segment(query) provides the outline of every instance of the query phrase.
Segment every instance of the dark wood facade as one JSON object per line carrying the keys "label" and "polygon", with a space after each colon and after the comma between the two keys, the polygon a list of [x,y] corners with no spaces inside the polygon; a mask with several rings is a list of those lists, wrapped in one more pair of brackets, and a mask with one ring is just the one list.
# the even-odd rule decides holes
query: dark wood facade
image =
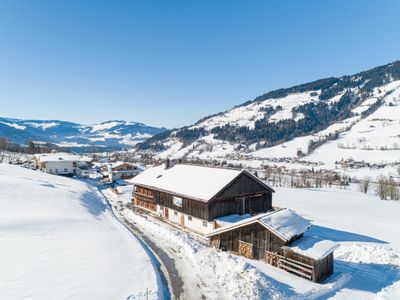
{"label": "dark wood facade", "polygon": [[311,265],[313,273],[312,272],[313,281],[317,282],[321,282],[323,281],[333,274],[334,268],[334,261],[333,252],[327,256],[320,260],[316,260],[294,252],[287,248],[288,249],[284,249],[284,257],[288,259],[292,259],[296,261],[307,265]]}
{"label": "dark wood facade", "polygon": [[[212,221],[216,218],[233,214],[254,214],[268,211],[272,209],[272,194],[273,190],[262,183],[247,172],[242,172],[239,176],[226,186],[216,195],[210,200],[205,200],[190,198],[186,196],[173,193],[172,191],[162,191],[150,186],[140,185],[136,185],[133,194],[135,204],[147,208],[154,205],[170,208],[188,215],[208,221]],[[181,207],[174,204],[174,197],[178,197],[182,199]]]}
{"label": "dark wood facade", "polygon": [[254,223],[247,226],[242,227],[222,233],[216,236],[211,237],[211,244],[212,244],[225,251],[229,251],[239,253],[239,246],[240,242],[244,242],[252,245],[252,251],[249,258],[259,259],[263,259],[266,251],[279,252],[281,247],[285,245],[285,242],[269,231],[263,226],[258,223]]}
{"label": "dark wood facade", "polygon": [[274,233],[267,229],[258,222],[254,222],[247,225],[216,234],[210,237],[210,245],[224,251],[229,251],[253,259],[263,260],[276,267],[283,269],[288,272],[315,282],[321,282],[333,274],[333,253],[320,260],[316,260],[291,251],[288,246],[300,238],[304,235],[295,236],[291,241],[284,241]]}

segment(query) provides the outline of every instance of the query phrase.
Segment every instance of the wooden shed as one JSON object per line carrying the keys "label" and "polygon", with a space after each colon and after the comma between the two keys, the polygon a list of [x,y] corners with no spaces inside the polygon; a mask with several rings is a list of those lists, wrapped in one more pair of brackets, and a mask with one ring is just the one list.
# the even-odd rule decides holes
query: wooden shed
{"label": "wooden shed", "polygon": [[251,259],[256,259],[263,260],[276,267],[283,269],[288,272],[315,282],[320,282],[324,280],[333,273],[333,252],[338,245],[332,241],[324,240],[311,236],[304,235],[307,229],[311,228],[311,223],[297,214],[293,211],[288,209],[282,209],[271,212],[260,214],[231,224],[217,229],[213,232],[206,235],[210,240],[210,245],[219,249],[226,251],[230,251]]}

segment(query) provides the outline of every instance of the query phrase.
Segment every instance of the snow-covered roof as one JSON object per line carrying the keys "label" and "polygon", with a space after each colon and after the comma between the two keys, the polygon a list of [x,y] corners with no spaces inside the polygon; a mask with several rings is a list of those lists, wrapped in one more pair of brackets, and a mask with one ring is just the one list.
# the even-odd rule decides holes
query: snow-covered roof
{"label": "snow-covered roof", "polygon": [[285,241],[289,241],[294,237],[302,234],[308,229],[312,226],[311,222],[303,218],[292,210],[286,208],[284,209],[278,210],[261,214],[233,223],[230,225],[219,228],[205,236],[208,237],[257,222],[272,232]]}
{"label": "snow-covered roof", "polygon": [[303,233],[312,226],[311,222],[305,219],[296,213],[292,210],[288,209],[283,209],[274,213],[264,216],[258,220],[269,229],[274,232],[280,235],[284,240],[289,241],[293,236],[299,235]]}
{"label": "snow-covered roof", "polygon": [[75,162],[73,161],[80,162],[91,162],[92,160],[90,157],[65,153],[52,153],[50,154],[41,154],[35,155],[37,159],[41,162],[46,162],[65,161],[70,161]]}
{"label": "snow-covered roof", "polygon": [[243,220],[251,217],[251,215],[249,214],[245,214],[241,215],[237,214],[233,214],[231,215],[220,217],[216,219],[217,223],[223,226],[226,226]]}
{"label": "snow-covered roof", "polygon": [[147,169],[129,181],[134,184],[147,186],[185,196],[205,201],[209,200],[219,192],[240,174],[245,171],[232,169],[183,164],[178,164],[166,169],[164,165],[160,165]]}
{"label": "snow-covered roof", "polygon": [[117,161],[119,162],[115,162],[111,164],[112,169],[113,168],[116,168],[125,164],[129,165],[133,165],[131,163],[127,162]]}
{"label": "snow-covered roof", "polygon": [[133,189],[133,186],[131,185],[128,185],[124,186],[120,186],[116,187],[116,191],[117,189],[118,193],[122,194],[120,193],[128,193],[126,192],[132,193]]}
{"label": "snow-covered roof", "polygon": [[339,244],[335,242],[328,240],[321,239],[320,237],[314,236],[307,236],[307,235],[287,247],[287,248],[294,252],[314,259],[319,260],[324,258],[338,248]]}

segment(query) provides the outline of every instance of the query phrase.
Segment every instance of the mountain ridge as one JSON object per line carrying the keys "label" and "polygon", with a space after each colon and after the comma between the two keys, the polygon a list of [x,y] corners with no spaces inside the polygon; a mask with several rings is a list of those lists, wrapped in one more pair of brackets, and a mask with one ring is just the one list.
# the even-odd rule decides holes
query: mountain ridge
{"label": "mountain ridge", "polygon": [[[159,158],[171,158],[234,160],[239,158],[247,160],[266,160],[271,156],[283,159],[285,155],[295,158],[298,152],[307,159],[318,148],[333,141],[346,139],[346,135],[351,135],[352,126],[368,127],[365,131],[379,131],[378,127],[389,123],[397,130],[399,120],[392,111],[400,113],[400,60],[354,74],[338,77],[330,77],[286,88],[278,89],[268,92],[225,111],[205,117],[190,125],[160,133],[135,146],[137,155],[150,154]],[[371,140],[371,147],[386,148],[397,148],[392,145],[400,142],[388,137],[387,144],[375,145]],[[281,154],[271,153],[272,149],[277,152],[276,147],[285,148],[287,144],[293,145],[289,152],[281,150]],[[387,120],[376,125],[374,120]],[[363,133],[359,133],[360,138],[369,138]],[[305,140],[299,144],[290,141]]]}
{"label": "mountain ridge", "polygon": [[105,151],[120,150],[126,148],[130,148],[137,143],[142,141],[155,134],[165,131],[167,129],[157,127],[149,126],[139,122],[126,121],[120,120],[112,120],[90,125],[85,125],[69,121],[53,120],[22,119],[18,118],[6,118],[0,117],[0,136],[8,138],[12,142],[19,144],[25,144],[29,140],[41,143],[51,143],[61,148],[67,148],[72,151],[83,152],[96,148],[100,151]]}

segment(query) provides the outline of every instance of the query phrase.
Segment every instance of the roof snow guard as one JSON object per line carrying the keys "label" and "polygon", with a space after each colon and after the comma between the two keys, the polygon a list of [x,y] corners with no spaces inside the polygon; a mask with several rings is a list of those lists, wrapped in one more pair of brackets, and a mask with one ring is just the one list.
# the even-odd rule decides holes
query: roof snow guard
{"label": "roof snow guard", "polygon": [[206,202],[210,200],[229,184],[234,181],[237,177],[243,173],[247,174],[256,180],[267,189],[273,191],[273,190],[259,179],[250,173],[244,170],[231,169],[225,168],[213,167],[185,164],[178,164],[166,169],[164,164],[163,164],[147,169],[129,181],[132,184],[145,186],[159,190],[172,193],[186,197],[197,199]]}
{"label": "roof snow guard", "polygon": [[285,242],[290,241],[294,237],[302,234],[308,229],[312,226],[311,222],[305,219],[293,211],[289,209],[285,208],[280,210],[261,214],[251,217],[224,227],[219,228],[210,233],[205,236],[210,237],[218,234],[248,225],[254,223],[258,223],[275,234]]}

